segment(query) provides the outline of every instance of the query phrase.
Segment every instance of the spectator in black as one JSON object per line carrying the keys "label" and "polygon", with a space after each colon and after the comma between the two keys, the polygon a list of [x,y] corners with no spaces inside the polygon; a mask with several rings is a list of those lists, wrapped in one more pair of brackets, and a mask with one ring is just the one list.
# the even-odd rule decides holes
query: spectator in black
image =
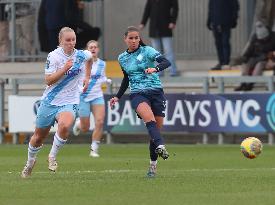
{"label": "spectator in black", "polygon": [[82,49],[86,47],[87,42],[91,40],[95,40],[97,41],[100,35],[100,30],[98,27],[94,27],[90,25],[83,20],[83,16],[81,10],[83,11],[84,7],[84,3],[82,1],[78,0],[71,0],[72,2],[71,3],[67,2],[67,0],[63,0],[66,1],[65,7],[65,11],[66,20],[71,26],[71,28],[75,28],[76,34],[78,40],[76,46],[77,49]]}
{"label": "spectator in black", "polygon": [[212,30],[214,36],[215,42],[218,58],[218,64],[211,70],[221,70],[223,65],[228,65],[230,61],[231,51],[230,39],[231,35],[231,29],[236,27],[237,23],[239,8],[239,4],[238,0],[209,0],[208,9],[208,14],[207,25],[208,29]]}
{"label": "spectator in black", "polygon": [[58,33],[62,27],[69,27],[76,31],[76,36],[78,40],[76,46],[77,50],[78,49],[84,48],[89,40],[98,40],[100,33],[100,29],[96,27],[93,27],[87,23],[83,21],[80,14],[79,5],[79,0],[42,0],[39,11],[38,24],[39,38],[41,47],[41,51],[49,52],[55,49],[58,45]]}
{"label": "spectator in black", "polygon": [[[58,44],[59,46],[58,39],[58,34],[61,28],[65,27],[66,26],[71,27],[71,25],[66,19],[65,11],[66,13],[65,5],[66,1],[71,2],[71,0],[42,0],[41,3],[39,11],[38,27],[39,33],[40,42],[42,51],[49,52],[57,48]],[[75,30],[74,28],[71,29]]]}
{"label": "spectator in black", "polygon": [[42,0],[40,4],[38,15],[38,35],[40,46],[40,50],[44,52],[51,52],[52,50],[50,48],[48,36],[46,24],[45,17],[46,13],[45,2],[47,1],[43,0]]}
{"label": "spectator in black", "polygon": [[172,38],[173,34],[172,32],[175,27],[178,14],[178,0],[147,0],[145,7],[143,16],[141,21],[140,28],[141,30],[145,25],[150,17],[149,34],[151,41],[152,47],[159,51],[163,52],[166,58],[171,62],[171,66],[169,67],[170,71],[170,76],[177,76],[178,74],[174,55]]}
{"label": "spectator in black", "polygon": [[[274,33],[261,22],[259,20],[255,25],[255,33],[252,38],[251,42],[245,53],[244,53],[242,61],[245,62],[242,66],[242,75],[248,75],[255,76],[262,75],[262,73],[266,66],[268,60],[268,56],[270,52],[275,50],[275,42]],[[235,91],[249,91],[253,89],[254,83],[241,83],[240,87],[235,88]]]}

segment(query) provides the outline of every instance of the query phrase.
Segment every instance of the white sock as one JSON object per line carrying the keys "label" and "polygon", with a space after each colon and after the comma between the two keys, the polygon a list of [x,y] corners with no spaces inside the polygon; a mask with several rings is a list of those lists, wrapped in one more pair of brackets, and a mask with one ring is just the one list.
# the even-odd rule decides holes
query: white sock
{"label": "white sock", "polygon": [[92,141],[91,148],[91,150],[95,151],[96,152],[97,152],[99,147],[100,141]]}
{"label": "white sock", "polygon": [[160,145],[156,148],[165,148],[165,145]]}
{"label": "white sock", "polygon": [[57,131],[54,136],[54,139],[53,144],[51,150],[49,154],[49,157],[56,159],[56,156],[58,152],[60,149],[61,148],[66,144],[67,140],[65,140],[59,137],[57,133]]}
{"label": "white sock", "polygon": [[42,144],[40,147],[33,147],[29,142],[28,151],[28,158],[27,163],[28,165],[32,165],[34,162],[36,158],[37,154],[40,150],[42,148]]}
{"label": "white sock", "polygon": [[157,161],[151,161],[150,159],[150,165],[154,165],[155,167],[157,165]]}
{"label": "white sock", "polygon": [[75,121],[75,126],[80,129],[80,118],[77,118]]}

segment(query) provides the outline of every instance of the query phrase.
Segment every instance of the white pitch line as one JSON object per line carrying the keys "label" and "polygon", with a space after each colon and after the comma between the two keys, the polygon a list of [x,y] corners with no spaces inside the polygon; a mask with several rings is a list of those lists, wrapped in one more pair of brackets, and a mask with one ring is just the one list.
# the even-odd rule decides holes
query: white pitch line
{"label": "white pitch line", "polygon": [[[266,171],[275,170],[275,168],[224,168],[222,169],[187,169],[177,170],[173,169],[170,171],[175,172],[223,172],[242,171]],[[100,171],[92,170],[78,170],[76,171],[57,171],[58,173],[65,174],[73,174],[92,173],[121,173],[140,172],[144,172],[144,170],[98,170]],[[52,173],[49,171],[34,171],[34,173],[39,174],[45,174]],[[9,171],[6,173],[11,174],[17,174],[21,172]]]}
{"label": "white pitch line", "polygon": [[[103,170],[99,171],[93,170],[78,170],[76,171],[57,171],[58,173],[65,174],[73,174],[90,173],[120,173],[135,172],[144,171],[142,170]],[[32,172],[38,174],[44,174],[53,173],[55,172],[47,171],[39,171],[35,172],[36,171]],[[9,171],[8,170],[8,174],[16,174],[21,172]]]}
{"label": "white pitch line", "polygon": [[262,171],[275,170],[275,168],[222,168],[220,169],[197,169],[181,170],[177,170],[175,171],[190,172],[223,172],[240,171]]}

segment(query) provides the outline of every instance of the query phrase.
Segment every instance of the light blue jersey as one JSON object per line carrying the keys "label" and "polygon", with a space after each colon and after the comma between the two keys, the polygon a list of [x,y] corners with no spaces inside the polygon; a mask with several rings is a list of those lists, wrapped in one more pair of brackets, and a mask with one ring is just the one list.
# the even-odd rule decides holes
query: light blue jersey
{"label": "light blue jersey", "polygon": [[161,55],[158,51],[153,48],[149,46],[140,46],[137,50],[131,53],[126,51],[119,55],[118,60],[122,69],[128,74],[129,80],[130,92],[132,93],[136,93],[143,92],[146,90],[155,90],[157,89],[162,88],[161,82],[157,73],[147,74],[145,73],[145,69],[155,67],[155,62],[157,57],[161,56]]}

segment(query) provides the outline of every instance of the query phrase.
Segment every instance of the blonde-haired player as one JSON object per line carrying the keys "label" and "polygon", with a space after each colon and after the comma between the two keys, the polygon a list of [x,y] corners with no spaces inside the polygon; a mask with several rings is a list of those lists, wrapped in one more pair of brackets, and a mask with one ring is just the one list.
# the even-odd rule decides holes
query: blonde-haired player
{"label": "blonde-haired player", "polygon": [[90,125],[90,113],[92,112],[94,118],[95,124],[94,129],[92,135],[92,140],[90,154],[91,157],[99,157],[98,151],[101,138],[102,138],[104,121],[105,115],[105,101],[103,95],[102,87],[102,83],[111,83],[111,80],[106,78],[105,71],[106,63],[102,60],[98,58],[99,50],[99,45],[97,41],[92,40],[87,43],[87,48],[92,54],[93,58],[93,62],[91,70],[91,77],[87,91],[81,94],[80,99],[79,110],[79,114],[80,120],[76,120],[76,122],[73,131],[75,135],[79,135],[81,129],[81,131],[85,132],[89,131]]}
{"label": "blonde-haired player", "polygon": [[22,171],[21,176],[23,178],[29,177],[31,174],[36,161],[36,156],[42,147],[44,139],[48,136],[50,130],[56,121],[58,124],[56,133],[55,133],[52,147],[48,157],[48,167],[50,171],[56,171],[57,167],[56,157],[58,152],[65,144],[69,135],[70,129],[75,120],[76,114],[78,107],[80,94],[87,89],[90,75],[90,65],[92,64],[91,53],[88,51],[79,50],[75,49],[76,41],[76,36],[74,30],[68,27],[65,27],[60,30],[59,39],[60,46],[48,54],[45,69],[45,79],[47,86],[41,99],[41,103],[37,113],[36,126],[34,133],[30,140],[28,148],[28,159],[26,164]]}

